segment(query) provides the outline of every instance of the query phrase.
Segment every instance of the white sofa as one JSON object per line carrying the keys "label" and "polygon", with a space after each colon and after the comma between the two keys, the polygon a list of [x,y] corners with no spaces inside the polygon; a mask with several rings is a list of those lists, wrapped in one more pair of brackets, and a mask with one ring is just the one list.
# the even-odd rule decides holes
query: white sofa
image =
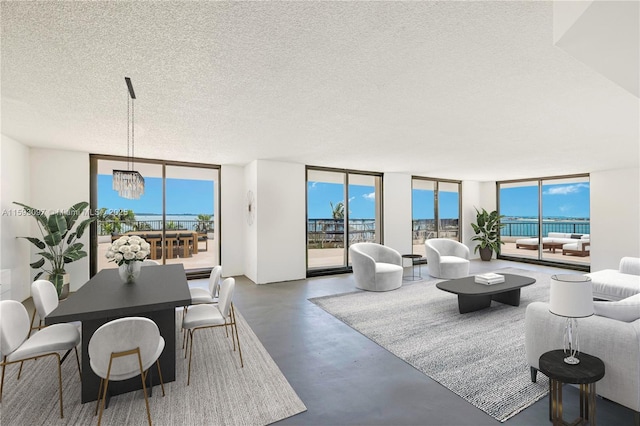
{"label": "white sofa", "polygon": [[[638,419],[640,408],[640,319],[625,321],[603,316],[625,302],[603,302],[593,302],[597,314],[590,317],[578,319],[580,344],[580,351],[601,358],[605,365],[605,375],[596,385],[596,393],[635,411]],[[533,302],[527,306],[525,317],[525,346],[527,360],[531,368],[531,379],[535,382],[539,364],[539,358],[544,352],[562,348],[565,323],[565,318],[549,313],[549,303]],[[640,295],[635,295],[634,305],[626,304],[626,315],[640,312]]]}
{"label": "white sofa", "polygon": [[585,275],[591,278],[593,289],[593,297],[597,299],[615,301],[624,299],[635,294],[640,293],[640,258],[632,257],[623,257],[620,261],[618,270],[608,269],[590,273]]}
{"label": "white sofa", "polygon": [[[565,245],[568,245],[566,250],[580,250],[582,253],[584,246],[586,252],[590,245],[590,234],[577,234],[553,232],[549,232],[547,236],[542,238],[543,249],[548,249],[553,252],[557,249],[562,249],[564,254],[575,254],[569,252],[565,253]],[[516,248],[533,249],[538,249],[539,243],[538,238],[525,238],[516,240]],[[578,244],[580,244],[580,248],[578,249]]]}
{"label": "white sofa", "polygon": [[389,247],[374,243],[357,243],[349,246],[349,255],[351,260],[353,272],[356,283],[356,287],[364,290],[377,291],[385,291],[397,289],[402,285],[403,268],[401,255],[395,250]]}

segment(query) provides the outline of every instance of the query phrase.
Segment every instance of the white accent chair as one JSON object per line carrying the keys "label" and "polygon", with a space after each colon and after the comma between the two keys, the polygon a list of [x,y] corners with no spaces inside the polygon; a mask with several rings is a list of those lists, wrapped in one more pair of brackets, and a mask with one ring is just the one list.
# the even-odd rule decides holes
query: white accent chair
{"label": "white accent chair", "polygon": [[124,317],[106,323],[99,327],[92,336],[89,342],[88,349],[90,365],[95,374],[101,378],[96,409],[100,406],[100,413],[98,419],[98,425],[100,425],[108,388],[109,381],[121,381],[140,375],[147,412],[148,424],[152,424],[146,388],[146,379],[149,368],[156,364],[164,397],[165,393],[160,367],[158,360],[165,346],[165,342],[155,322],[147,318],[141,317]]}
{"label": "white accent chair", "polygon": [[[28,337],[31,330],[28,313],[26,309],[21,303],[14,300],[2,300],[0,304],[0,346],[2,373],[0,384],[0,402],[2,397],[6,365],[51,356],[57,359],[59,393],[60,417],[63,418],[62,378],[61,365],[71,350],[75,350],[79,375],[80,367],[77,346],[80,342],[80,334],[75,326],[68,324],[55,324],[41,329],[32,336]],[[65,352],[65,356],[60,356],[59,352]]]}
{"label": "white accent chair", "polygon": [[183,319],[182,327],[188,331],[185,352],[185,358],[187,352],[189,353],[188,370],[188,378],[187,385],[190,385],[191,363],[193,352],[193,346],[194,334],[196,330],[218,327],[231,327],[231,336],[233,343],[233,350],[236,351],[236,342],[239,354],[241,367],[243,367],[243,361],[236,321],[235,310],[232,301],[235,285],[235,278],[227,278],[222,283],[220,287],[219,300],[218,304],[202,304],[193,306],[188,310]]}
{"label": "white accent chair", "polygon": [[429,239],[425,240],[425,248],[429,275],[437,278],[454,279],[465,277],[469,275],[469,271],[470,261],[469,263],[470,252],[467,246],[457,241],[443,238],[438,238],[434,239]]}
{"label": "white accent chair", "polygon": [[356,287],[364,290],[375,291],[387,291],[399,288],[402,284],[403,267],[402,266],[402,257],[397,251],[389,247],[375,243],[357,243],[349,246],[349,254],[351,261]]}

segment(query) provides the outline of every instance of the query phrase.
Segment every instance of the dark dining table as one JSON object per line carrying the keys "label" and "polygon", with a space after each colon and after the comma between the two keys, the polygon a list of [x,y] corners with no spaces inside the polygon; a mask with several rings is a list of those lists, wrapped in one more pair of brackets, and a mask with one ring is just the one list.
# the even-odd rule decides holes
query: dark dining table
{"label": "dark dining table", "polygon": [[[182,264],[148,266],[141,268],[141,274],[134,284],[126,284],[121,281],[117,269],[103,269],[65,300],[45,318],[45,324],[81,321],[82,327],[82,346],[81,350],[82,376],[81,403],[97,400],[100,378],[94,374],[90,366],[88,352],[88,344],[94,332],[104,323],[119,318],[133,316],[147,317],[157,324],[161,335],[165,341],[165,347],[159,359],[162,375],[164,382],[175,381],[176,343],[176,308],[190,304],[191,299],[184,268]],[[109,386],[110,395],[114,395],[142,388],[140,377],[135,377],[121,382],[111,382]],[[159,383],[159,379],[155,371],[153,376],[149,375],[154,385]]]}

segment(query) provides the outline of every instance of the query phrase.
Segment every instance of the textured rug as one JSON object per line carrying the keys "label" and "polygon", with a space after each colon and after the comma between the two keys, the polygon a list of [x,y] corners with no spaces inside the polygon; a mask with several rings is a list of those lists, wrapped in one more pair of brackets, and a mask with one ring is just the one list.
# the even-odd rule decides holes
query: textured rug
{"label": "textured rug", "polygon": [[435,288],[436,279],[403,285],[400,289],[384,293],[362,291],[309,299],[320,307],[499,421],[503,422],[545,396],[549,390],[545,375],[538,375],[538,383],[531,383],[524,345],[524,322],[526,306],[531,302],[548,300],[550,275],[513,268],[507,268],[496,271],[533,277],[537,282],[521,290],[521,305],[516,307],[493,302],[490,308],[462,315],[458,313],[457,296]]}
{"label": "textured rug", "polygon": [[[230,338],[226,338],[224,328],[200,331],[194,344],[191,384],[187,387],[187,363],[181,350],[177,350],[176,371],[176,381],[165,384],[166,397],[162,397],[160,386],[154,387],[152,396],[149,400],[153,424],[161,425],[266,425],[307,410],[304,405],[242,316],[238,313],[237,318],[245,368],[241,368],[237,352],[233,352]],[[97,423],[97,419],[94,415],[95,403],[80,404],[80,384],[76,364],[72,354],[63,364],[63,381],[64,419],[59,418],[57,371],[53,358],[32,361],[25,366],[21,379],[17,380],[18,364],[7,367],[0,416],[2,424],[13,425],[41,424],[54,425],[85,425]],[[111,397],[109,408],[103,414],[102,423],[106,425],[147,424],[146,410],[142,390]],[[178,345],[182,343],[182,336],[177,336]],[[179,311],[175,317],[182,318]]]}

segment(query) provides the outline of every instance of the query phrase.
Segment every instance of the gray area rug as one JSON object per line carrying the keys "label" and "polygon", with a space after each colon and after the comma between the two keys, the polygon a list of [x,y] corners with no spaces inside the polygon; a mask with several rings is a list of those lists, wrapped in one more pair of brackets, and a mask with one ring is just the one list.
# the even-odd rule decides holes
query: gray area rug
{"label": "gray area rug", "polygon": [[513,268],[505,268],[494,272],[505,272],[533,277],[537,282],[521,290],[521,305],[516,307],[493,302],[490,308],[462,315],[458,313],[457,296],[437,289],[434,284],[441,281],[436,279],[403,285],[400,289],[383,293],[362,291],[309,299],[320,307],[499,421],[503,422],[548,394],[548,383],[545,375],[538,375],[538,383],[531,383],[524,345],[524,323],[526,306],[533,301],[548,301],[550,275]]}
{"label": "gray area rug", "polygon": [[[165,384],[166,397],[162,397],[160,386],[153,387],[153,395],[149,400],[153,424],[161,425],[266,425],[307,410],[304,405],[242,316],[237,312],[239,333],[245,368],[241,368],[237,352],[233,352],[230,338],[226,338],[224,328],[200,331],[195,337],[191,383],[187,388],[187,363],[181,350],[177,350],[176,371],[176,381]],[[53,358],[31,361],[25,366],[21,379],[17,381],[18,364],[7,367],[7,373],[0,412],[1,423],[7,425],[85,425],[98,423],[94,415],[95,403],[80,404],[80,382],[75,361],[71,355],[63,364],[63,381],[64,419],[60,419],[58,398],[57,369]],[[112,397],[108,408],[103,415],[102,422],[106,425],[147,424],[146,410],[142,390]],[[178,336],[176,341],[181,345],[182,337]],[[179,321],[182,315],[179,311],[176,316]]]}

